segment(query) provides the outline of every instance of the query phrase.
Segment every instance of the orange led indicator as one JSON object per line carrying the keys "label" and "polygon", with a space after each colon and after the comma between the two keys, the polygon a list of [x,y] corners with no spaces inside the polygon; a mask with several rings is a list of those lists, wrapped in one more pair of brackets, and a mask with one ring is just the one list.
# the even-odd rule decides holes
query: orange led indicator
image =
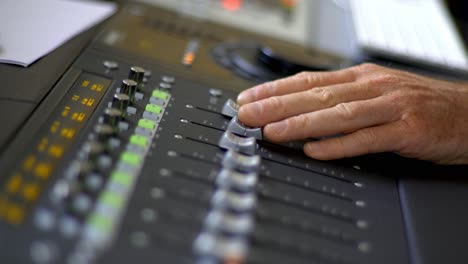
{"label": "orange led indicator", "polygon": [[68,139],[72,139],[74,136],[76,132],[76,130],[72,128],[63,128],[60,133],[61,136]]}
{"label": "orange led indicator", "polygon": [[195,58],[195,54],[193,52],[189,52],[185,54],[183,60],[183,64],[186,65],[192,65]]}
{"label": "orange led indicator", "polygon": [[39,195],[39,188],[38,184],[34,183],[29,183],[24,186],[22,192],[23,197],[28,201],[36,201]]}
{"label": "orange led indicator", "polygon": [[8,203],[7,198],[3,196],[0,196],[0,218],[3,218],[5,216]]}
{"label": "orange led indicator", "polygon": [[50,132],[52,133],[56,133],[60,125],[60,122],[58,121],[54,121],[54,122],[50,128]]}
{"label": "orange led indicator", "polygon": [[36,157],[34,155],[31,155],[27,156],[23,162],[23,170],[26,171],[30,171],[33,167],[36,161]]}
{"label": "orange led indicator", "polygon": [[89,86],[88,85],[91,83],[87,80],[84,80],[81,84],[81,86],[85,88]]}
{"label": "orange led indicator", "polygon": [[63,112],[62,110],[62,114],[60,114],[64,117],[67,117],[71,109],[71,107],[69,106],[65,106]]}
{"label": "orange led indicator", "polygon": [[91,90],[95,91],[100,92],[103,90],[104,86],[105,85],[99,84],[94,84],[91,86]]}
{"label": "orange led indicator", "polygon": [[51,164],[42,162],[37,164],[34,170],[34,174],[39,178],[43,179],[47,179],[50,175],[52,170]]}
{"label": "orange led indicator", "polygon": [[20,174],[16,174],[10,178],[7,184],[7,189],[8,193],[12,194],[16,194],[20,189],[22,184],[22,177]]}
{"label": "orange led indicator", "polygon": [[229,11],[238,11],[242,6],[242,0],[223,0],[222,3],[223,8]]}
{"label": "orange led indicator", "polygon": [[83,98],[81,102],[81,104],[88,106],[92,106],[94,104],[95,100],[96,99],[90,98]]}
{"label": "orange led indicator", "polygon": [[85,119],[86,115],[85,113],[81,112],[74,112],[71,117],[72,120],[76,121],[81,122]]}
{"label": "orange led indicator", "polygon": [[59,158],[62,157],[64,151],[63,146],[57,145],[51,145],[50,147],[49,145],[48,153],[49,155],[55,158]]}
{"label": "orange led indicator", "polygon": [[37,147],[39,152],[41,152],[45,151],[46,147],[47,149],[48,143],[48,138],[42,138],[40,142]]}
{"label": "orange led indicator", "polygon": [[11,203],[7,205],[6,216],[7,216],[7,220],[12,224],[20,224],[22,221],[24,217],[24,209],[22,206],[12,203]]}

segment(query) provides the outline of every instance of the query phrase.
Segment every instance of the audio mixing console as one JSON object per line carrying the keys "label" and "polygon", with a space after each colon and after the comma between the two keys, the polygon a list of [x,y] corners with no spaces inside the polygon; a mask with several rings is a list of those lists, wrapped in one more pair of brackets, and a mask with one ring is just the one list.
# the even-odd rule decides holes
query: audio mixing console
{"label": "audio mixing console", "polygon": [[[334,69],[343,65],[337,58],[317,54],[293,44],[186,17],[162,9],[130,4],[112,18],[60,79],[16,136],[13,144],[17,155],[3,155],[0,200],[0,263],[312,263],[352,264],[357,263],[409,263],[408,244],[396,178],[371,173],[357,160],[322,162],[303,156],[301,142],[276,144],[262,138],[262,129],[246,127],[237,120],[236,93],[252,84],[307,69]],[[287,59],[283,54],[285,49],[291,49]]]}

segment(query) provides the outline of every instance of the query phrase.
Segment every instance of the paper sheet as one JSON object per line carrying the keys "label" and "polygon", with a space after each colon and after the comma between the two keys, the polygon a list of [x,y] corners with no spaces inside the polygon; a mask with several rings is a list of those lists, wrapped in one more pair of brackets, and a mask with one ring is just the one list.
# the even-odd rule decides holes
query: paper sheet
{"label": "paper sheet", "polygon": [[73,37],[97,24],[114,13],[117,8],[115,4],[104,2],[61,0],[0,0],[0,63],[6,63],[17,64],[26,67],[38,59],[52,51]]}

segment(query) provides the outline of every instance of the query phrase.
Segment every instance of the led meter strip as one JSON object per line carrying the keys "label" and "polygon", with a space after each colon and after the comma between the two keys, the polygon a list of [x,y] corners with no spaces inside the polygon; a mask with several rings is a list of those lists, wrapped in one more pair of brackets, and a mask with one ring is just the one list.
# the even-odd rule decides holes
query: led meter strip
{"label": "led meter strip", "polygon": [[[166,108],[171,97],[167,92],[160,90],[154,90],[150,99],[150,103],[147,104],[143,116],[138,122],[137,126],[133,135],[131,135],[125,150],[121,154],[119,159],[106,185],[97,200],[95,208],[87,219],[84,227],[82,240],[78,244],[78,254],[72,255],[72,258],[80,258],[80,262],[85,258],[89,258],[82,263],[87,263],[93,259],[97,250],[105,249],[110,243],[115,235],[129,199],[133,191],[137,178],[143,167],[146,156],[150,148],[158,129],[160,119],[164,114]],[[157,101],[165,101],[164,107],[151,103]]]}

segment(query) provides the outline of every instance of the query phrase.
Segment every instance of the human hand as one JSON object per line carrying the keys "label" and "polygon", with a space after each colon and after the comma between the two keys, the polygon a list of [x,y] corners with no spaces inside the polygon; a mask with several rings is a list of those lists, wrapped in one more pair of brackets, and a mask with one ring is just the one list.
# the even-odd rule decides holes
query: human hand
{"label": "human hand", "polygon": [[263,127],[265,137],[273,141],[281,142],[338,135],[338,136],[306,143],[304,147],[305,154],[313,158],[324,160],[343,158],[365,154],[392,151],[403,156],[427,160],[442,164],[468,164],[468,85],[432,79],[371,64],[365,64],[334,72],[305,72],[286,78],[262,84],[242,92],[237,99],[241,106],[238,113],[239,120],[247,126],[256,127]]}

